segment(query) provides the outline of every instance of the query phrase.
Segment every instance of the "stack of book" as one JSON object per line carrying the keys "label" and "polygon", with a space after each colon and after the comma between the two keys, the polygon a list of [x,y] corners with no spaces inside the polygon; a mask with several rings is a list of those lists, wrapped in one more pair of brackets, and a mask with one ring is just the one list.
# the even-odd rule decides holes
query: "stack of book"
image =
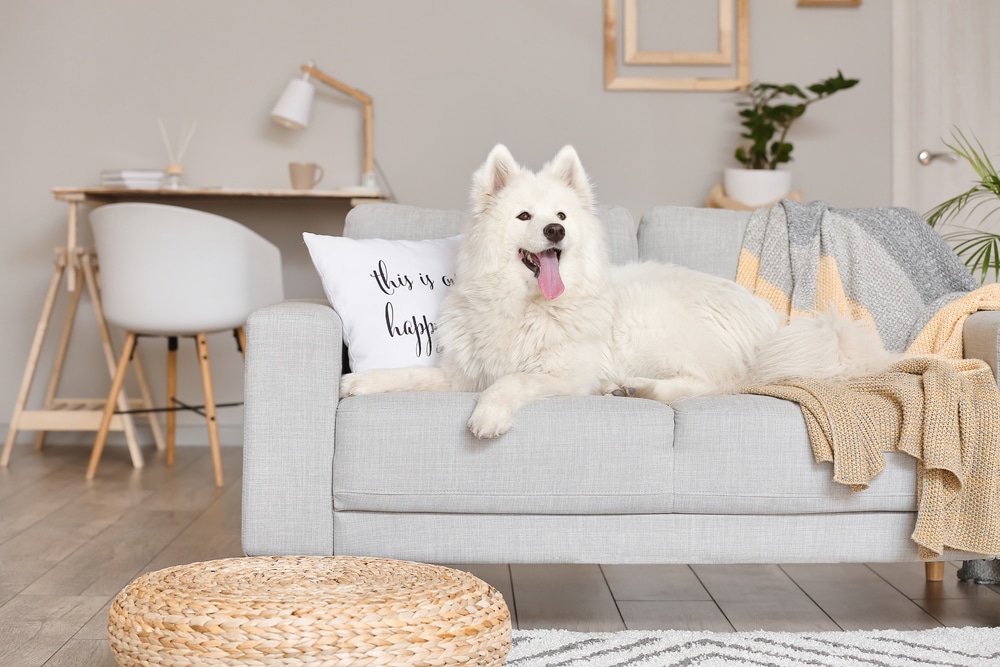
{"label": "stack of book", "polygon": [[102,186],[137,189],[161,189],[166,174],[163,170],[147,169],[126,169],[124,170],[107,170],[101,172],[101,182]]}

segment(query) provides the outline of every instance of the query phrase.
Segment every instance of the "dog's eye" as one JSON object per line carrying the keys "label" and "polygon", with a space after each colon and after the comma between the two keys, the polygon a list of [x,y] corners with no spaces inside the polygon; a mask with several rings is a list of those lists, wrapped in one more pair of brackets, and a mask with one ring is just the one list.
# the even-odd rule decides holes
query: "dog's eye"
{"label": "dog's eye", "polygon": [[566,217],[565,213],[561,212],[561,211],[557,213],[557,216],[559,220],[564,220],[567,218]]}
{"label": "dog's eye", "polygon": [[522,211],[517,217],[518,219],[522,221],[526,221],[531,220],[532,217],[531,214],[526,211]]}

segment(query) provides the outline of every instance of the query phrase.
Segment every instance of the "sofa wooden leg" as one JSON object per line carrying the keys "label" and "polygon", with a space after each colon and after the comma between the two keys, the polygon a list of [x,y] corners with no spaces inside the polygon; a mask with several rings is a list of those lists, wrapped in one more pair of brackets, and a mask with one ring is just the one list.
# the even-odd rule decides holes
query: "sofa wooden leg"
{"label": "sofa wooden leg", "polygon": [[931,582],[938,582],[943,581],[944,575],[945,564],[942,560],[937,562],[929,562],[925,563],[926,581]]}

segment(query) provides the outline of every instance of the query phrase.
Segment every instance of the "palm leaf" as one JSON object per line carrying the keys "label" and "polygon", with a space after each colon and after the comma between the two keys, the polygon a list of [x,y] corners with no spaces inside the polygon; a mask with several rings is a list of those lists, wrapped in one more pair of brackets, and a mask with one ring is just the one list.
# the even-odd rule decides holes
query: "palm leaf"
{"label": "palm leaf", "polygon": [[977,137],[975,146],[965,136],[961,131],[956,129],[953,133],[954,144],[944,143],[947,147],[964,159],[972,166],[979,178],[979,183],[974,187],[1000,197],[1000,175],[988,156],[985,149]]}
{"label": "palm leaf", "polygon": [[1000,234],[985,232],[978,230],[965,229],[943,235],[944,240],[955,242],[954,251],[963,261],[973,274],[979,274],[980,282],[984,282],[991,270],[995,278],[1000,280]]}
{"label": "palm leaf", "polygon": [[[926,214],[926,220],[931,227],[935,227],[939,224],[946,224],[964,211],[969,204],[974,202],[972,209],[966,212],[971,216],[980,206],[992,204],[1000,209],[1000,195],[978,184],[969,190],[943,202]],[[997,211],[995,207],[982,219],[984,220]]]}
{"label": "palm leaf", "polygon": [[[955,129],[952,133],[952,143],[944,142],[947,147],[971,165],[978,178],[970,189],[943,202],[929,211],[925,216],[930,227],[946,224],[964,212],[966,220],[981,215],[975,225],[980,225],[1000,210],[1000,175],[979,139],[969,140],[961,130]],[[955,252],[973,273],[979,273],[980,281],[984,282],[991,269],[995,279],[1000,280],[1000,235],[965,227],[960,231],[943,234],[945,239],[955,242]],[[982,215],[982,206],[990,208]]]}

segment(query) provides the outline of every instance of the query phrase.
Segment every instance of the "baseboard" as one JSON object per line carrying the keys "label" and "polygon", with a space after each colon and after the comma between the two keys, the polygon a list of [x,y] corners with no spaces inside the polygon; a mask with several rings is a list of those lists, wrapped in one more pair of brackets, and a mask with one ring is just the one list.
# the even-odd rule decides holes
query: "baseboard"
{"label": "baseboard", "polygon": [[[205,425],[178,425],[176,429],[176,446],[208,446],[208,437]],[[45,445],[76,445],[93,443],[94,432],[69,431],[49,431],[45,440]],[[219,424],[220,445],[224,446],[243,446],[243,424],[233,424],[227,425]],[[136,424],[136,434],[140,445],[152,445],[154,441],[150,427]],[[14,444],[33,444],[35,436],[34,431],[20,431]],[[109,446],[125,444],[124,434],[119,431],[109,434],[107,442]],[[8,433],[9,423],[2,423],[3,434]]]}

